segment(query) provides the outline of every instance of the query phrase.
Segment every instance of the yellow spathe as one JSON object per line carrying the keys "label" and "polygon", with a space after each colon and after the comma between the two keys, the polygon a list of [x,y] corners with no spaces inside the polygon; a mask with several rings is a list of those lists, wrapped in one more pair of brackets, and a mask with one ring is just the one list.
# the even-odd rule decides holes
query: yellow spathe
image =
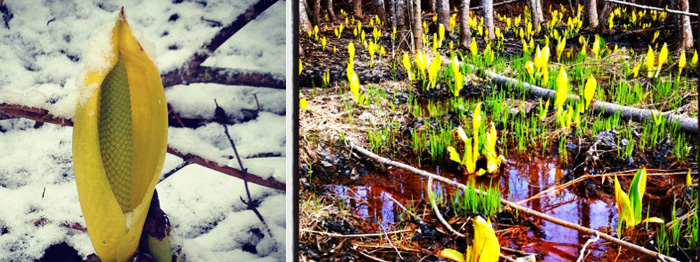
{"label": "yellow spathe", "polygon": [[[158,178],[163,165],[167,143],[167,104],[159,72],[151,58],[148,56],[132,33],[122,9],[112,31],[110,47],[106,48],[102,58],[111,65],[109,70],[102,70],[86,65],[84,84],[79,86],[81,100],[78,104],[74,121],[73,146],[73,158],[80,203],[92,243],[98,256],[104,261],[127,261],[134,255],[138,246],[143,226]],[[110,184],[103,160],[99,130],[101,126],[100,119],[102,104],[103,82],[121,58],[120,65],[126,69],[126,83],[121,83],[120,88],[128,88],[129,94],[127,104],[131,106],[118,112],[131,112],[130,132],[133,146],[114,150],[129,150],[126,155],[131,156],[131,168],[112,170],[113,176],[118,170],[130,170],[127,174],[117,172],[113,179],[131,182],[122,187],[118,184]],[[127,192],[121,207],[115,192]],[[117,129],[117,133],[126,131]]]}

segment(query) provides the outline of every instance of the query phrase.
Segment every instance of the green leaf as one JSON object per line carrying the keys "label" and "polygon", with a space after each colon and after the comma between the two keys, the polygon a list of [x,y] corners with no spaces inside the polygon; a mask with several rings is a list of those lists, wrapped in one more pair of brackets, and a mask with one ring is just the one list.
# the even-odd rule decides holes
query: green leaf
{"label": "green leaf", "polygon": [[646,168],[643,168],[636,173],[630,186],[629,193],[629,199],[633,209],[634,221],[641,221],[642,219],[641,215],[642,207],[642,200],[644,195],[646,184]]}

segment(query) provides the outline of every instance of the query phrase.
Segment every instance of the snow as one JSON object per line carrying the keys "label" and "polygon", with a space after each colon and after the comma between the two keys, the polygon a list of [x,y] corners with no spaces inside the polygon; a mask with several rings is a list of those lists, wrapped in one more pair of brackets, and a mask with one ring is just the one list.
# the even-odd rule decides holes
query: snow
{"label": "snow", "polygon": [[[93,58],[103,55],[98,47],[106,43],[99,37],[110,34],[120,6],[124,6],[128,22],[146,50],[150,52],[162,74],[178,68],[216,34],[222,25],[227,25],[248,8],[256,0],[183,1],[177,4],[170,0],[142,1],[131,0],[116,2],[101,0],[68,2],[44,0],[4,1],[13,18],[8,22],[9,30],[0,19],[0,90],[0,103],[16,104],[45,109],[58,117],[73,118],[79,96],[80,76],[86,65],[100,69],[100,63]],[[71,157],[72,128],[47,124],[36,126],[34,121],[23,119],[0,120],[0,191],[0,224],[0,261],[30,261],[41,258],[48,246],[64,242],[76,249],[83,258],[94,252],[88,234],[78,229],[85,226],[78,199]],[[243,180],[192,163],[159,183],[157,188],[162,208],[168,215],[172,225],[170,240],[174,247],[183,251],[186,261],[237,261],[248,259],[259,261],[279,261],[285,258],[285,193],[249,183],[252,198],[260,201],[259,210],[272,231],[273,241],[252,211],[246,209],[240,198],[247,199]],[[264,179],[271,178],[286,182],[286,91],[259,87],[207,84],[176,85],[165,90],[168,101],[181,117],[212,119],[215,107],[213,99],[226,111],[230,121],[228,128],[245,168]],[[267,73],[282,77],[286,71],[285,1],[279,1],[220,47],[203,65]],[[169,145],[184,153],[192,153],[212,161],[238,169],[238,163],[220,124],[208,123],[195,129],[170,127],[169,132]],[[162,174],[182,164],[182,159],[167,154]],[[259,106],[261,111],[251,115]]]}

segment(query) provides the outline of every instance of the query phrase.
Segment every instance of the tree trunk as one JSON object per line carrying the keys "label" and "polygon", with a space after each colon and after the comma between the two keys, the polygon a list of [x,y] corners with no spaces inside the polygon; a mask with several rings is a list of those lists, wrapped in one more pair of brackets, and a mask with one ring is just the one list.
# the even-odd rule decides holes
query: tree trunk
{"label": "tree trunk", "polygon": [[331,20],[332,21],[338,20],[337,19],[333,9],[333,0],[326,0],[327,10],[329,16]]}
{"label": "tree trunk", "polygon": [[422,40],[423,32],[421,14],[422,14],[421,9],[421,0],[413,0],[413,28],[414,44],[415,50],[421,50],[423,46]]}
{"label": "tree trunk", "polygon": [[[693,38],[690,20],[689,16],[682,15],[678,15],[679,19],[678,26],[679,24],[679,29],[681,38],[678,47],[679,50],[686,50],[693,47]],[[689,12],[689,4],[688,0],[678,0],[679,2],[678,8],[682,11]]]}
{"label": "tree trunk", "polygon": [[321,7],[321,0],[313,0],[314,5],[313,14],[313,20],[315,25],[319,25],[321,21],[321,17],[320,13]]}
{"label": "tree trunk", "polygon": [[492,40],[495,39],[494,25],[494,21],[493,0],[482,0],[482,5],[484,13],[484,22],[488,30],[488,38]]}
{"label": "tree trunk", "polygon": [[460,22],[460,45],[464,47],[468,47],[471,41],[470,34],[471,30],[468,23],[469,18],[470,0],[461,0],[461,6],[459,24]]}
{"label": "tree trunk", "polygon": [[354,17],[358,19],[362,19],[363,18],[362,7],[362,0],[352,0],[353,2],[353,11]]}
{"label": "tree trunk", "polygon": [[397,27],[397,21],[396,4],[396,0],[387,0],[387,1],[389,8],[389,13],[388,22],[392,29]]}
{"label": "tree trunk", "polygon": [[530,9],[534,28],[535,27],[539,24],[543,22],[543,15],[541,9],[541,0],[530,0]]}
{"label": "tree trunk", "polygon": [[[311,23],[309,20],[307,12],[307,5],[305,0],[300,0],[299,3],[299,19],[300,27],[301,31],[306,32],[313,30],[312,28],[313,28]],[[303,36],[303,35],[300,31],[300,35]]]}
{"label": "tree trunk", "polygon": [[592,29],[594,29],[598,27],[598,22],[599,22],[598,18],[597,5],[596,0],[587,0],[586,3],[586,15],[587,25]]}
{"label": "tree trunk", "polygon": [[430,13],[434,13],[436,12],[437,0],[429,0],[429,7],[428,12]]}
{"label": "tree trunk", "polygon": [[598,26],[599,35],[600,33],[602,35],[604,31],[608,28],[608,25],[607,20],[611,12],[611,6],[607,1],[603,1],[603,8],[601,9],[601,13],[599,17]]}
{"label": "tree trunk", "polygon": [[374,4],[376,9],[377,14],[380,20],[381,20],[385,25],[387,21],[386,16],[386,12],[384,6],[385,6],[384,1],[385,0],[374,0]]}
{"label": "tree trunk", "polygon": [[449,0],[439,0],[437,1],[438,5],[438,23],[443,25],[445,29],[446,33],[450,31],[449,24],[450,17]]}

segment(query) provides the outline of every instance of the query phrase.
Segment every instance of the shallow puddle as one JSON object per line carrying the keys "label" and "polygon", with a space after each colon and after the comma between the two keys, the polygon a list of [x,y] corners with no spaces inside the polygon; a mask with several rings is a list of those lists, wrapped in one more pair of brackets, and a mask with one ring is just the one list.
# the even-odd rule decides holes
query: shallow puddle
{"label": "shallow puddle", "polygon": [[[401,170],[392,169],[388,174],[371,174],[361,177],[356,180],[329,186],[340,198],[344,198],[346,206],[355,214],[373,221],[382,226],[385,231],[393,229],[392,225],[400,220],[403,209],[397,202],[410,206],[412,202],[427,199],[424,189],[427,179]],[[502,245],[536,254],[545,261],[576,261],[582,247],[591,236],[581,234],[577,231],[550,222],[531,218],[538,228],[534,230],[524,226],[517,226],[516,233],[510,232],[500,239]],[[550,193],[536,199],[531,200],[523,204],[528,207],[560,219],[605,232],[617,229],[617,215],[616,207],[612,201],[608,203],[601,200],[584,199],[565,189],[555,193]],[[557,167],[556,159],[534,158],[526,161],[512,157],[499,177],[501,196],[516,202],[524,200],[560,183],[566,172]],[[608,245],[602,240],[586,248],[595,261],[614,259],[617,250],[608,253]],[[441,173],[441,175],[463,184],[466,180],[465,176]],[[477,183],[486,184],[491,182],[489,177],[478,178]],[[453,191],[452,187],[442,187],[436,182],[437,191],[444,190]]]}

